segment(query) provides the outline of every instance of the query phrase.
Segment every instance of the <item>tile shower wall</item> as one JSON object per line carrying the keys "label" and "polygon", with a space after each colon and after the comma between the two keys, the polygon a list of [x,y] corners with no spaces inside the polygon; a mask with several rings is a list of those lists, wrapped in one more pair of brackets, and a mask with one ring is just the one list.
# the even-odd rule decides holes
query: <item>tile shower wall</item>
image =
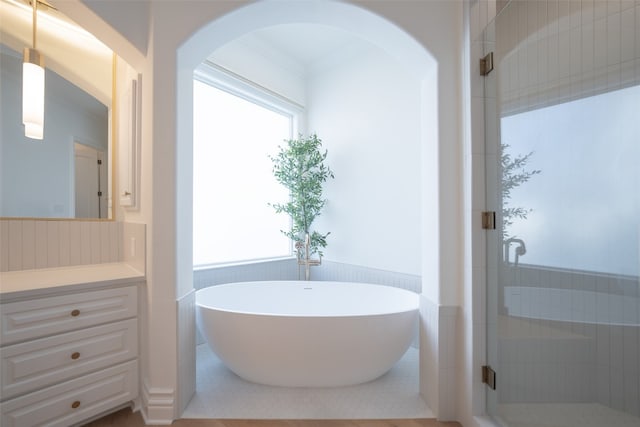
{"label": "tile shower wall", "polygon": [[[490,41],[498,40],[496,51],[500,78],[491,77],[487,79],[488,94],[496,93],[497,84],[500,96],[487,101],[487,117],[497,117],[518,113],[640,84],[640,0],[541,0],[537,1],[512,1],[499,18],[495,33],[488,36]],[[500,402],[596,402],[640,417],[640,327],[607,324],[606,318],[599,324],[516,318],[507,322],[499,322],[499,362]],[[579,272],[521,266],[516,269],[501,271],[501,283],[512,285],[597,292],[598,304],[613,304],[619,294],[628,297],[626,305],[618,310],[638,310],[639,283],[637,278],[587,274]],[[499,128],[495,122],[487,121],[487,148],[493,154],[498,148],[490,145],[492,141],[499,141]],[[498,293],[498,307],[504,307],[504,294]],[[498,308],[498,315],[507,314]]]}
{"label": "tile shower wall", "polygon": [[[144,224],[134,224],[110,221],[80,221],[17,219],[0,219],[0,271],[10,271],[127,261],[131,263],[137,268],[144,271],[145,228]],[[124,239],[128,242],[126,249],[123,243]],[[132,245],[137,249],[132,252]]]}
{"label": "tile shower wall", "polygon": [[505,10],[501,21],[509,24],[496,27],[496,38],[502,41],[498,57],[503,58],[500,67],[507,74],[500,79],[501,109],[503,114],[529,110],[639,84],[640,81],[640,2],[631,0],[585,0],[581,1],[549,0],[545,1],[523,1],[513,2]]}
{"label": "tile shower wall", "polygon": [[[551,305],[559,305],[567,317],[572,319],[572,313],[595,313],[596,323],[510,318],[509,325],[500,331],[498,360],[502,381],[498,391],[501,402],[597,402],[609,407],[635,415],[640,417],[640,326],[622,325],[610,320],[609,313],[622,314],[626,320],[637,321],[639,315],[637,302],[640,297],[640,284],[635,277],[621,276],[526,266],[503,268],[501,281],[506,284],[513,283],[532,288],[589,292],[589,298],[574,297],[566,301],[552,301]],[[502,315],[508,314],[503,294],[499,295],[499,310]],[[537,307],[529,307],[527,311],[535,313]],[[505,293],[509,292],[509,287],[505,287]],[[521,302],[531,304],[530,300]]]}

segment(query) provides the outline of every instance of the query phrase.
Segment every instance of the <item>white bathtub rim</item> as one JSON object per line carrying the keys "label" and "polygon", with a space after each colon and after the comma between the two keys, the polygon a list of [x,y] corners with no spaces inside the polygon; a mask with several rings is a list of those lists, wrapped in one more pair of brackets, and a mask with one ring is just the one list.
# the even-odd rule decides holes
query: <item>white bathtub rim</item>
{"label": "white bathtub rim", "polygon": [[[312,281],[290,280],[272,280],[268,281],[252,281],[234,282],[211,286],[199,289],[196,293],[196,306],[203,309],[211,310],[242,315],[295,318],[305,319],[312,318],[343,318],[387,316],[395,314],[414,312],[419,312],[419,302],[420,294],[406,289],[385,285],[357,282],[335,281]],[[332,313],[290,313],[253,311],[238,309],[234,309],[219,307],[207,302],[203,302],[199,295],[203,295],[207,292],[211,292],[215,289],[246,285],[267,285],[270,284],[274,285],[279,284],[292,285],[296,284],[305,285],[317,285],[322,286],[331,285],[346,286],[353,285],[365,287],[374,287],[378,289],[384,288],[386,291],[414,299],[411,306],[403,309],[399,309],[369,312],[336,314]]]}

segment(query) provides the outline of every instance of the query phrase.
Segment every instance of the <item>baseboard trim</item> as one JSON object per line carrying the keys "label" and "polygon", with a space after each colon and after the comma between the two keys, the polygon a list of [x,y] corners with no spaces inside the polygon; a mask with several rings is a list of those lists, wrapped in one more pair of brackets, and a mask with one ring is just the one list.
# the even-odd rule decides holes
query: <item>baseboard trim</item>
{"label": "baseboard trim", "polygon": [[146,424],[171,425],[175,418],[175,390],[171,388],[165,388],[149,387],[145,380],[142,389],[142,403],[141,414]]}

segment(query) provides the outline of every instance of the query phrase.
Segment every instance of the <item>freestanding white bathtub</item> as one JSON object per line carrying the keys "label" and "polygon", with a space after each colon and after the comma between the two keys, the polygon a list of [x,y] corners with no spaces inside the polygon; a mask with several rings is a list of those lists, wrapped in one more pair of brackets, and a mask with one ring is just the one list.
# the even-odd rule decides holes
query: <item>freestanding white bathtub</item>
{"label": "freestanding white bathtub", "polygon": [[264,281],[236,283],[212,286],[196,292],[196,313],[198,327],[210,347],[230,370],[246,380],[269,385],[295,387],[332,387],[358,384],[372,380],[386,373],[402,356],[411,344],[418,322],[419,295],[413,292],[386,286],[345,282]]}

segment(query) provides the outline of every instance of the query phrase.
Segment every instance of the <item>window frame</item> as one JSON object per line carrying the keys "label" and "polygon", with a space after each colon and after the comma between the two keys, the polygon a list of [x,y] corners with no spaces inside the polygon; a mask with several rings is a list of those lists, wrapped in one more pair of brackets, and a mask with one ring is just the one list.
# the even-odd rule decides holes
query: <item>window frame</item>
{"label": "window frame", "polygon": [[[304,106],[210,61],[206,59],[194,72],[193,80],[203,83],[266,109],[290,118],[290,138],[294,138],[301,130],[301,126],[305,112]],[[289,242],[289,254],[284,256],[254,258],[198,264],[193,265],[194,270],[254,264],[280,260],[295,259],[293,242]],[[291,226],[291,218],[288,222]]]}

